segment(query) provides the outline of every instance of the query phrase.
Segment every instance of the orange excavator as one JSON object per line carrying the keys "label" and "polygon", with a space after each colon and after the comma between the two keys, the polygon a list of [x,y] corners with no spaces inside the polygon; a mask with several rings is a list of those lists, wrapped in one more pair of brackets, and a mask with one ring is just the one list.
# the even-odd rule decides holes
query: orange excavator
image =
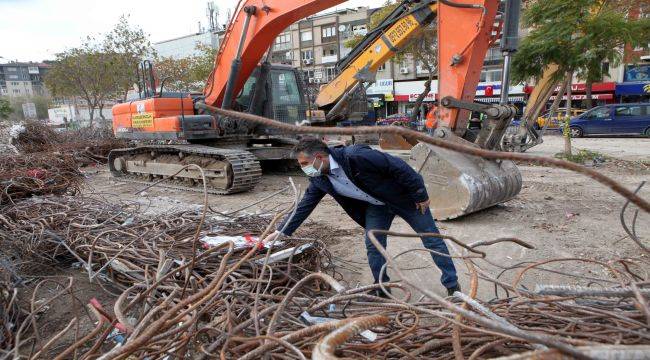
{"label": "orange excavator", "polygon": [[[312,112],[307,103],[300,72],[288,66],[269,64],[271,47],[276,37],[294,22],[344,2],[340,0],[240,0],[215,59],[215,65],[202,94],[164,91],[164,80],[158,85],[151,64],[143,63],[139,76],[139,94],[136,98],[113,107],[113,126],[116,137],[135,140],[153,140],[164,143],[111,151],[108,165],[113,175],[140,182],[172,176],[171,188],[192,189],[205,177],[211,193],[227,194],[249,190],[259,182],[261,175],[260,161],[290,158],[290,147],[296,140],[273,129],[249,124],[241,120],[219,116],[203,109],[202,104],[255,114],[290,123],[308,123]],[[437,22],[439,64],[438,83],[439,106],[435,109],[436,128],[434,136],[487,149],[497,149],[508,125],[516,110],[506,103],[508,86],[504,86],[501,103],[493,105],[478,104],[473,102],[484,59],[489,46],[495,39],[495,21],[501,0],[405,0],[346,57],[337,64],[338,76],[320,91],[316,104],[327,113],[325,126],[349,116],[365,93],[365,87],[374,81],[374,72],[425,26]],[[506,201],[517,195],[521,188],[521,177],[515,165],[509,161],[496,162],[467,156],[419,143],[411,151],[411,165],[423,174],[432,198],[432,209],[437,219],[453,218]],[[505,60],[504,84],[509,82],[507,76],[511,52],[516,50],[520,0],[507,0],[504,30],[501,42]],[[470,111],[478,111],[488,116],[477,138],[468,140],[466,134]],[[200,165],[201,170],[189,164]]]}

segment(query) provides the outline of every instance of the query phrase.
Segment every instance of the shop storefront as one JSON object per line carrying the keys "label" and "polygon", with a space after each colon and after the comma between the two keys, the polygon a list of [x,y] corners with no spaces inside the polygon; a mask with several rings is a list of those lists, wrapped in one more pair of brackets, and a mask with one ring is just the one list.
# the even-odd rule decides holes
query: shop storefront
{"label": "shop storefront", "polygon": [[[592,101],[592,107],[616,102],[615,94],[616,88],[616,84],[613,82],[607,82],[603,83],[596,83],[592,84],[592,93],[591,97]],[[589,106],[586,101],[587,97],[586,92],[586,84],[582,83],[572,84],[572,98],[571,96],[572,104],[572,108],[585,109]],[[564,94],[560,104],[560,108],[565,108],[568,97]],[[549,98],[549,104],[556,99],[557,93],[560,89],[560,85],[555,89],[555,94]]]}
{"label": "shop storefront", "polygon": [[[414,110],[414,106],[417,99],[424,90],[425,86],[425,81],[404,81],[394,83],[395,91],[394,99],[397,104],[397,113],[404,114],[409,114]],[[436,102],[436,95],[438,87],[438,83],[435,79],[431,84],[431,90],[425,97],[423,101],[426,104]]]}
{"label": "shop storefront", "polygon": [[393,79],[379,79],[369,87],[366,89],[367,98],[372,101],[375,112],[377,118],[385,118],[393,112],[394,98],[394,84]]}
{"label": "shop storefront", "polygon": [[[500,102],[501,94],[501,82],[484,82],[478,84],[475,101],[479,102],[490,103],[496,103]],[[515,86],[510,86],[508,95],[509,93],[508,102],[511,103],[523,103],[525,99],[524,96],[524,85],[517,85]]]}
{"label": "shop storefront", "polygon": [[626,65],[624,75],[624,82],[616,85],[616,98],[622,103],[645,102],[650,102],[650,64],[634,64],[630,65]]}
{"label": "shop storefront", "polygon": [[[424,90],[424,81],[407,81],[405,82],[397,82],[394,84],[395,88],[395,94],[394,98],[398,105],[398,113],[410,114],[418,97]],[[496,103],[500,102],[501,86],[500,82],[486,82],[478,84],[475,101],[486,103]],[[509,90],[509,103],[513,104],[523,110],[525,98],[524,89],[523,85],[511,86]],[[424,99],[424,103],[425,107],[437,100],[438,81],[434,80],[431,86],[431,90]]]}
{"label": "shop storefront", "polygon": [[650,102],[650,81],[646,82],[616,84],[616,96],[620,101],[622,103],[647,102]]}

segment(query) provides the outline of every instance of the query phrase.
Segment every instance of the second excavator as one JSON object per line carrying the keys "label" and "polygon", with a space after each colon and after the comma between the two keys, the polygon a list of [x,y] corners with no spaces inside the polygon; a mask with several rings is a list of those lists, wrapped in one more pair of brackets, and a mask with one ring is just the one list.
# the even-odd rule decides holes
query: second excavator
{"label": "second excavator", "polygon": [[[141,68],[139,97],[113,107],[115,136],[136,140],[164,140],[174,145],[148,145],[112,151],[109,157],[109,167],[114,175],[143,181],[163,177],[173,177],[178,188],[190,188],[205,175],[211,192],[221,194],[245,191],[255,186],[261,175],[260,160],[287,159],[294,139],[268,128],[251,125],[241,120],[219,116],[208,111],[202,104],[260,115],[289,123],[306,123],[313,112],[305,100],[305,92],[298,69],[268,63],[272,44],[278,35],[296,21],[344,2],[340,0],[241,0],[226,32],[215,60],[215,66],[202,94],[164,91],[164,85],[157,82],[150,64]],[[467,0],[463,2],[447,0],[405,0],[344,59],[338,63],[339,75],[319,92],[316,103],[326,113],[325,126],[352,115],[368,85],[379,67],[393,56],[425,26],[436,23],[438,40],[438,93],[440,106],[436,108],[437,127],[433,136],[486,149],[497,149],[516,110],[507,104],[508,92],[505,85],[501,104],[487,105],[473,102],[484,58],[489,46],[498,38],[501,27],[497,18],[500,0]],[[436,219],[451,219],[509,200],[518,194],[521,188],[521,176],[516,166],[508,161],[497,162],[460,154],[419,143],[411,150],[411,165],[422,174],[431,194],[432,210]],[[503,83],[507,85],[510,56],[516,50],[520,0],[507,0],[500,43],[505,59]],[[470,110],[484,113],[487,117],[476,139],[468,137],[467,124]],[[188,164],[198,164],[203,170],[203,176],[197,168]]]}

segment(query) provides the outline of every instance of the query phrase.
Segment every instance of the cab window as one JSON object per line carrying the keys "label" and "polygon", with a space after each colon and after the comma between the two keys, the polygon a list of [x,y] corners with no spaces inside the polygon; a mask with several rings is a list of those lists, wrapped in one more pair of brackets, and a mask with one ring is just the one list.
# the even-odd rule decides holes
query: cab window
{"label": "cab window", "polygon": [[306,116],[306,109],[302,100],[301,94],[296,75],[293,70],[279,70],[277,69],[270,72],[270,78],[272,89],[272,107],[274,119],[283,122],[292,124],[303,120]]}
{"label": "cab window", "polygon": [[293,71],[279,71],[275,70],[271,72],[271,79],[273,88],[274,100],[274,105],[297,105],[301,104],[300,94],[295,74]]}
{"label": "cab window", "polygon": [[246,110],[250,107],[250,103],[252,99],[253,94],[257,80],[257,76],[250,76],[244,85],[239,95],[236,99],[236,103],[238,104],[240,109]]}

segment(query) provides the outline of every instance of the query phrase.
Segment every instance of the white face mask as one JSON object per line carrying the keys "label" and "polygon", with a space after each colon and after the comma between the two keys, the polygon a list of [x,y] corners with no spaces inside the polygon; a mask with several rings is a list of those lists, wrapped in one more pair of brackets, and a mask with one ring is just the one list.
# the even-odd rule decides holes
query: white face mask
{"label": "white face mask", "polygon": [[310,165],[307,165],[303,167],[301,167],[302,171],[309,177],[317,177],[321,175],[321,171],[323,166],[323,163],[321,159],[321,164],[317,170],[314,166],[314,165],[316,158],[315,158]]}

